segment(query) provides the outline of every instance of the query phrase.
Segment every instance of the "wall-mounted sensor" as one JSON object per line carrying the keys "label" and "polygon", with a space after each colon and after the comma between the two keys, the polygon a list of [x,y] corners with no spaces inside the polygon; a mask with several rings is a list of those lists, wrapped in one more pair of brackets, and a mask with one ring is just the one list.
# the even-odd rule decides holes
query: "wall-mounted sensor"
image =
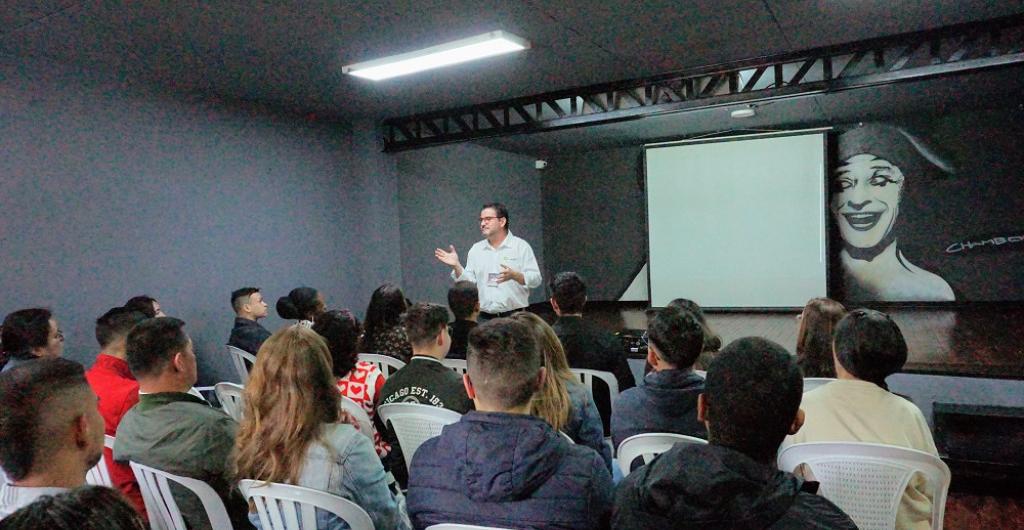
{"label": "wall-mounted sensor", "polygon": [[536,160],[535,163],[535,168],[538,170],[542,170],[546,168],[548,164],[546,160]]}

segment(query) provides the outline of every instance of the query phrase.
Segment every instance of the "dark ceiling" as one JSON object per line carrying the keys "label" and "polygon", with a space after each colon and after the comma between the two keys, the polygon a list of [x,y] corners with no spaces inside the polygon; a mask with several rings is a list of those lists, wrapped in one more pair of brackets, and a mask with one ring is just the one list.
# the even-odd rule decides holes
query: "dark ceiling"
{"label": "dark ceiling", "polygon": [[[5,0],[0,6],[0,54],[19,60],[50,60],[178,92],[198,92],[227,98],[257,101],[292,111],[345,120],[390,117],[684,69],[690,67],[816,47],[1024,12],[1024,0],[948,0],[901,2],[894,0],[719,0],[607,2],[553,0],[339,1],[318,0],[261,2],[173,0],[139,0],[133,1]],[[523,53],[377,83],[342,75],[341,66],[485,32],[501,28],[531,40],[534,48]],[[829,109],[843,110],[842,97],[821,96],[774,105],[780,114],[801,113],[802,105],[828,120]]]}

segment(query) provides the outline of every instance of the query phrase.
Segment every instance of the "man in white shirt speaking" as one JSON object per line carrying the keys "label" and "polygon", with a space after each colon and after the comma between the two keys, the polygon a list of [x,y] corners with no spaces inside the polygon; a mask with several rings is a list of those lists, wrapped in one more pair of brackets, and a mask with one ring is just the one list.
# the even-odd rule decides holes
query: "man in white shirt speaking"
{"label": "man in white shirt speaking", "polygon": [[542,280],[538,264],[531,247],[526,241],[513,235],[509,230],[510,222],[507,208],[502,203],[490,203],[483,206],[479,219],[481,232],[485,239],[474,244],[469,251],[464,268],[453,245],[447,251],[438,247],[434,252],[438,260],[452,268],[452,278],[456,281],[471,281],[477,284],[482,320],[506,316],[528,306],[529,289],[538,287]]}

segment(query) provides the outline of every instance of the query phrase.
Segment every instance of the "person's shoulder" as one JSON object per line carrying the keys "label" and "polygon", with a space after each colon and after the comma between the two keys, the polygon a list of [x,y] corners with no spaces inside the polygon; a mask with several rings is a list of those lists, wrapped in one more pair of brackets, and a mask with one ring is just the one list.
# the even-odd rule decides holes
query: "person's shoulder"
{"label": "person's shoulder", "polygon": [[780,530],[792,528],[824,529],[848,529],[855,530],[857,527],[850,517],[833,503],[824,497],[807,492],[799,492],[790,508],[782,518],[774,524],[771,528]]}

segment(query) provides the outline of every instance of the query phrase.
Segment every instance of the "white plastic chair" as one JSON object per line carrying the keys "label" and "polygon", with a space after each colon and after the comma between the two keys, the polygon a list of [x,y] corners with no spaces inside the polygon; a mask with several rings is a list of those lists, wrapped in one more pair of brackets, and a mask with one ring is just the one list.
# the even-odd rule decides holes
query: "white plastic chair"
{"label": "white plastic chair", "polygon": [[829,378],[811,377],[809,378],[804,378],[803,388],[803,392],[806,393],[819,387],[835,381],[835,378]]}
{"label": "white plastic chair", "polygon": [[932,492],[932,529],[942,530],[946,498],[951,478],[948,466],[937,457],[927,453],[907,448],[880,444],[849,442],[818,442],[792,445],[781,451],[778,457],[779,469],[792,472],[802,464],[808,466],[812,475],[820,484],[820,494],[836,504],[863,530],[891,530],[895,528],[896,514],[905,490],[913,475],[918,471],[924,475]]}
{"label": "white plastic chair", "polygon": [[707,375],[707,374],[706,370],[694,370],[694,373],[700,377],[706,379]]}
{"label": "white plastic chair", "polygon": [[571,368],[571,370],[576,376],[588,389],[593,399],[593,383],[594,379],[599,379],[609,388],[610,410],[614,412],[619,390],[617,381],[614,375],[610,372],[586,369]]}
{"label": "white plastic chair", "polygon": [[242,349],[227,344],[227,349],[240,380],[240,384],[245,385],[248,381],[250,367],[256,363],[256,356]]}
{"label": "white plastic chair", "polygon": [[[86,473],[86,483],[91,485],[102,486],[113,488],[113,484],[109,472],[106,461],[105,455],[103,455],[98,463]],[[115,437],[104,434],[104,447],[113,449]]]}
{"label": "white plastic chair", "polygon": [[316,509],[323,510],[334,514],[346,522],[352,530],[374,530],[374,526],[367,512],[350,500],[318,490],[291,485],[246,479],[239,482],[239,488],[244,497],[255,505],[259,516],[260,524],[263,530],[286,530],[317,529]]}
{"label": "white plastic chair", "polygon": [[395,372],[404,367],[405,363],[398,359],[387,355],[364,353],[358,353],[358,360],[375,364],[385,377],[389,377]]}
{"label": "white plastic chair", "polygon": [[490,527],[470,525],[447,523],[438,524],[427,527],[425,530],[510,530],[505,528],[495,527]]}
{"label": "white plastic chair", "polygon": [[355,418],[359,425],[359,431],[373,442],[374,436],[374,430],[370,419],[367,413],[360,404],[345,396],[341,396],[341,408],[347,412]]}
{"label": "white plastic chair", "polygon": [[413,403],[392,403],[378,406],[377,412],[381,420],[385,425],[390,423],[395,432],[404,457],[407,469],[411,469],[411,463],[413,456],[418,448],[425,440],[440,435],[444,426],[458,422],[462,416],[458,413],[447,409],[438,407]]}
{"label": "white plastic chair", "polygon": [[466,373],[468,369],[467,365],[467,361],[464,359],[448,359],[446,358],[441,360],[441,363],[445,366],[451,369],[461,376]]}
{"label": "white plastic chair", "polygon": [[169,482],[174,482],[186,488],[199,498],[213,529],[231,529],[232,525],[224,504],[215,491],[205,482],[195,479],[175,475],[130,461],[130,466],[140,487],[152,530],[188,530],[177,504],[172,494]]}
{"label": "white plastic chair", "polygon": [[618,464],[623,476],[629,475],[633,461],[637,458],[642,458],[644,465],[648,464],[655,456],[671,449],[677,443],[698,444],[707,444],[706,440],[695,437],[672,433],[643,433],[628,437],[621,442],[616,453]]}
{"label": "white plastic chair", "polygon": [[230,382],[220,382],[213,387],[218,400],[221,404],[223,410],[237,422],[241,422],[242,420],[244,405],[244,387]]}

